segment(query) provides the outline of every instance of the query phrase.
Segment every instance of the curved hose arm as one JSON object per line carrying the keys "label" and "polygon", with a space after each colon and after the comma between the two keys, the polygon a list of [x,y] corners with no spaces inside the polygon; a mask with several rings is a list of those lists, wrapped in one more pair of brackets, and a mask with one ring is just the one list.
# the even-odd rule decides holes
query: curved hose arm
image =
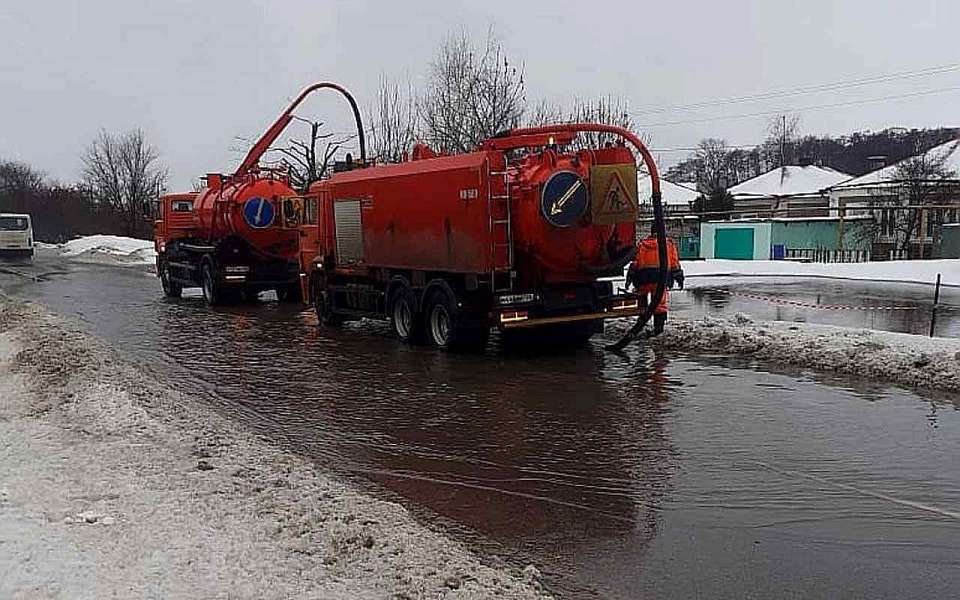
{"label": "curved hose arm", "polygon": [[265,154],[293,119],[293,111],[312,93],[320,89],[332,89],[341,93],[348,101],[353,112],[357,129],[361,156],[361,164],[366,165],[366,153],[364,132],[359,108],[353,96],[341,85],[331,82],[317,82],[304,89],[255,144],[251,148],[235,172],[234,177],[244,175],[256,169],[261,157]]}

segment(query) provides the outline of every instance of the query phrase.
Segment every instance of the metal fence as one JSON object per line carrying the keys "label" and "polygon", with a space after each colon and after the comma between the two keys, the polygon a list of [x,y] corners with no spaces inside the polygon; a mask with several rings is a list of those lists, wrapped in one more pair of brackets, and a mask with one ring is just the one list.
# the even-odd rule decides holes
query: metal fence
{"label": "metal fence", "polygon": [[832,263],[852,263],[869,262],[871,259],[871,253],[866,250],[834,250],[823,248],[786,248],[784,259],[805,262]]}

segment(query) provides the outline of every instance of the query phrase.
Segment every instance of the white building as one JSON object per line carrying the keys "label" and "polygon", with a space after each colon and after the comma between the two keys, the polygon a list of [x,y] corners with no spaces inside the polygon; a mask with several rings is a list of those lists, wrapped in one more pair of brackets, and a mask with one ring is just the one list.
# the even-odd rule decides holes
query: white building
{"label": "white building", "polygon": [[733,196],[735,210],[744,212],[738,214],[738,218],[781,217],[804,217],[827,216],[829,212],[829,198],[825,190],[850,178],[850,176],[830,168],[810,165],[808,166],[788,166],[780,167],[731,187],[728,191]]}
{"label": "white building", "polygon": [[[661,190],[667,233],[678,245],[681,257],[685,259],[699,256],[699,217],[692,212],[693,202],[700,194],[696,191],[695,184],[685,184],[675,183],[661,178]],[[638,173],[638,195],[639,203],[638,232],[642,237],[650,230],[653,213],[651,200],[652,190],[650,177],[645,173]]]}
{"label": "white building", "polygon": [[[665,212],[671,215],[680,216],[691,214],[693,201],[699,196],[695,184],[685,184],[675,183],[661,178],[661,187],[662,201]],[[638,194],[641,215],[652,214],[651,198],[652,194],[651,179],[647,173],[638,173]]]}
{"label": "white building", "polygon": [[[903,182],[898,180],[898,166],[905,161],[897,163],[835,185],[828,190],[831,214],[846,217],[861,214],[872,214],[878,226],[874,241],[874,256],[900,256],[903,234],[897,232],[898,224],[902,228],[903,219],[910,218],[909,199],[903,192]],[[939,243],[942,224],[960,222],[960,140],[954,140],[932,148],[925,153],[930,159],[943,158],[945,168],[955,174],[953,178],[936,182],[944,191],[923,204],[934,207],[919,212],[907,257],[932,257]]]}

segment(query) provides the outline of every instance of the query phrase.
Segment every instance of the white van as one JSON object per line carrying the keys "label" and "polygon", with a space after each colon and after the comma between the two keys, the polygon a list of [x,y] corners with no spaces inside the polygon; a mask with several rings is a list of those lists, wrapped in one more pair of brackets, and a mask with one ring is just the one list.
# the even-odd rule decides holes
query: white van
{"label": "white van", "polygon": [[32,257],[34,253],[34,240],[32,224],[30,215],[24,214],[0,213],[0,255],[14,255],[28,257]]}

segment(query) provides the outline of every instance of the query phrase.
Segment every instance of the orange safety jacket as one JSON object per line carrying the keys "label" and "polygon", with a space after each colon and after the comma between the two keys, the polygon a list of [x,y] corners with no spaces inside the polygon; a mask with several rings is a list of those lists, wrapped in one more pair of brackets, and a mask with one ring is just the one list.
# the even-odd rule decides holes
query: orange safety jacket
{"label": "orange safety jacket", "polygon": [[[629,281],[636,286],[659,282],[659,263],[658,244],[656,236],[651,236],[642,240],[638,247],[637,255],[630,268]],[[666,238],[667,246],[667,265],[668,271],[667,286],[672,288],[675,282],[682,288],[684,276],[679,259],[679,255],[675,244],[671,238]]]}

